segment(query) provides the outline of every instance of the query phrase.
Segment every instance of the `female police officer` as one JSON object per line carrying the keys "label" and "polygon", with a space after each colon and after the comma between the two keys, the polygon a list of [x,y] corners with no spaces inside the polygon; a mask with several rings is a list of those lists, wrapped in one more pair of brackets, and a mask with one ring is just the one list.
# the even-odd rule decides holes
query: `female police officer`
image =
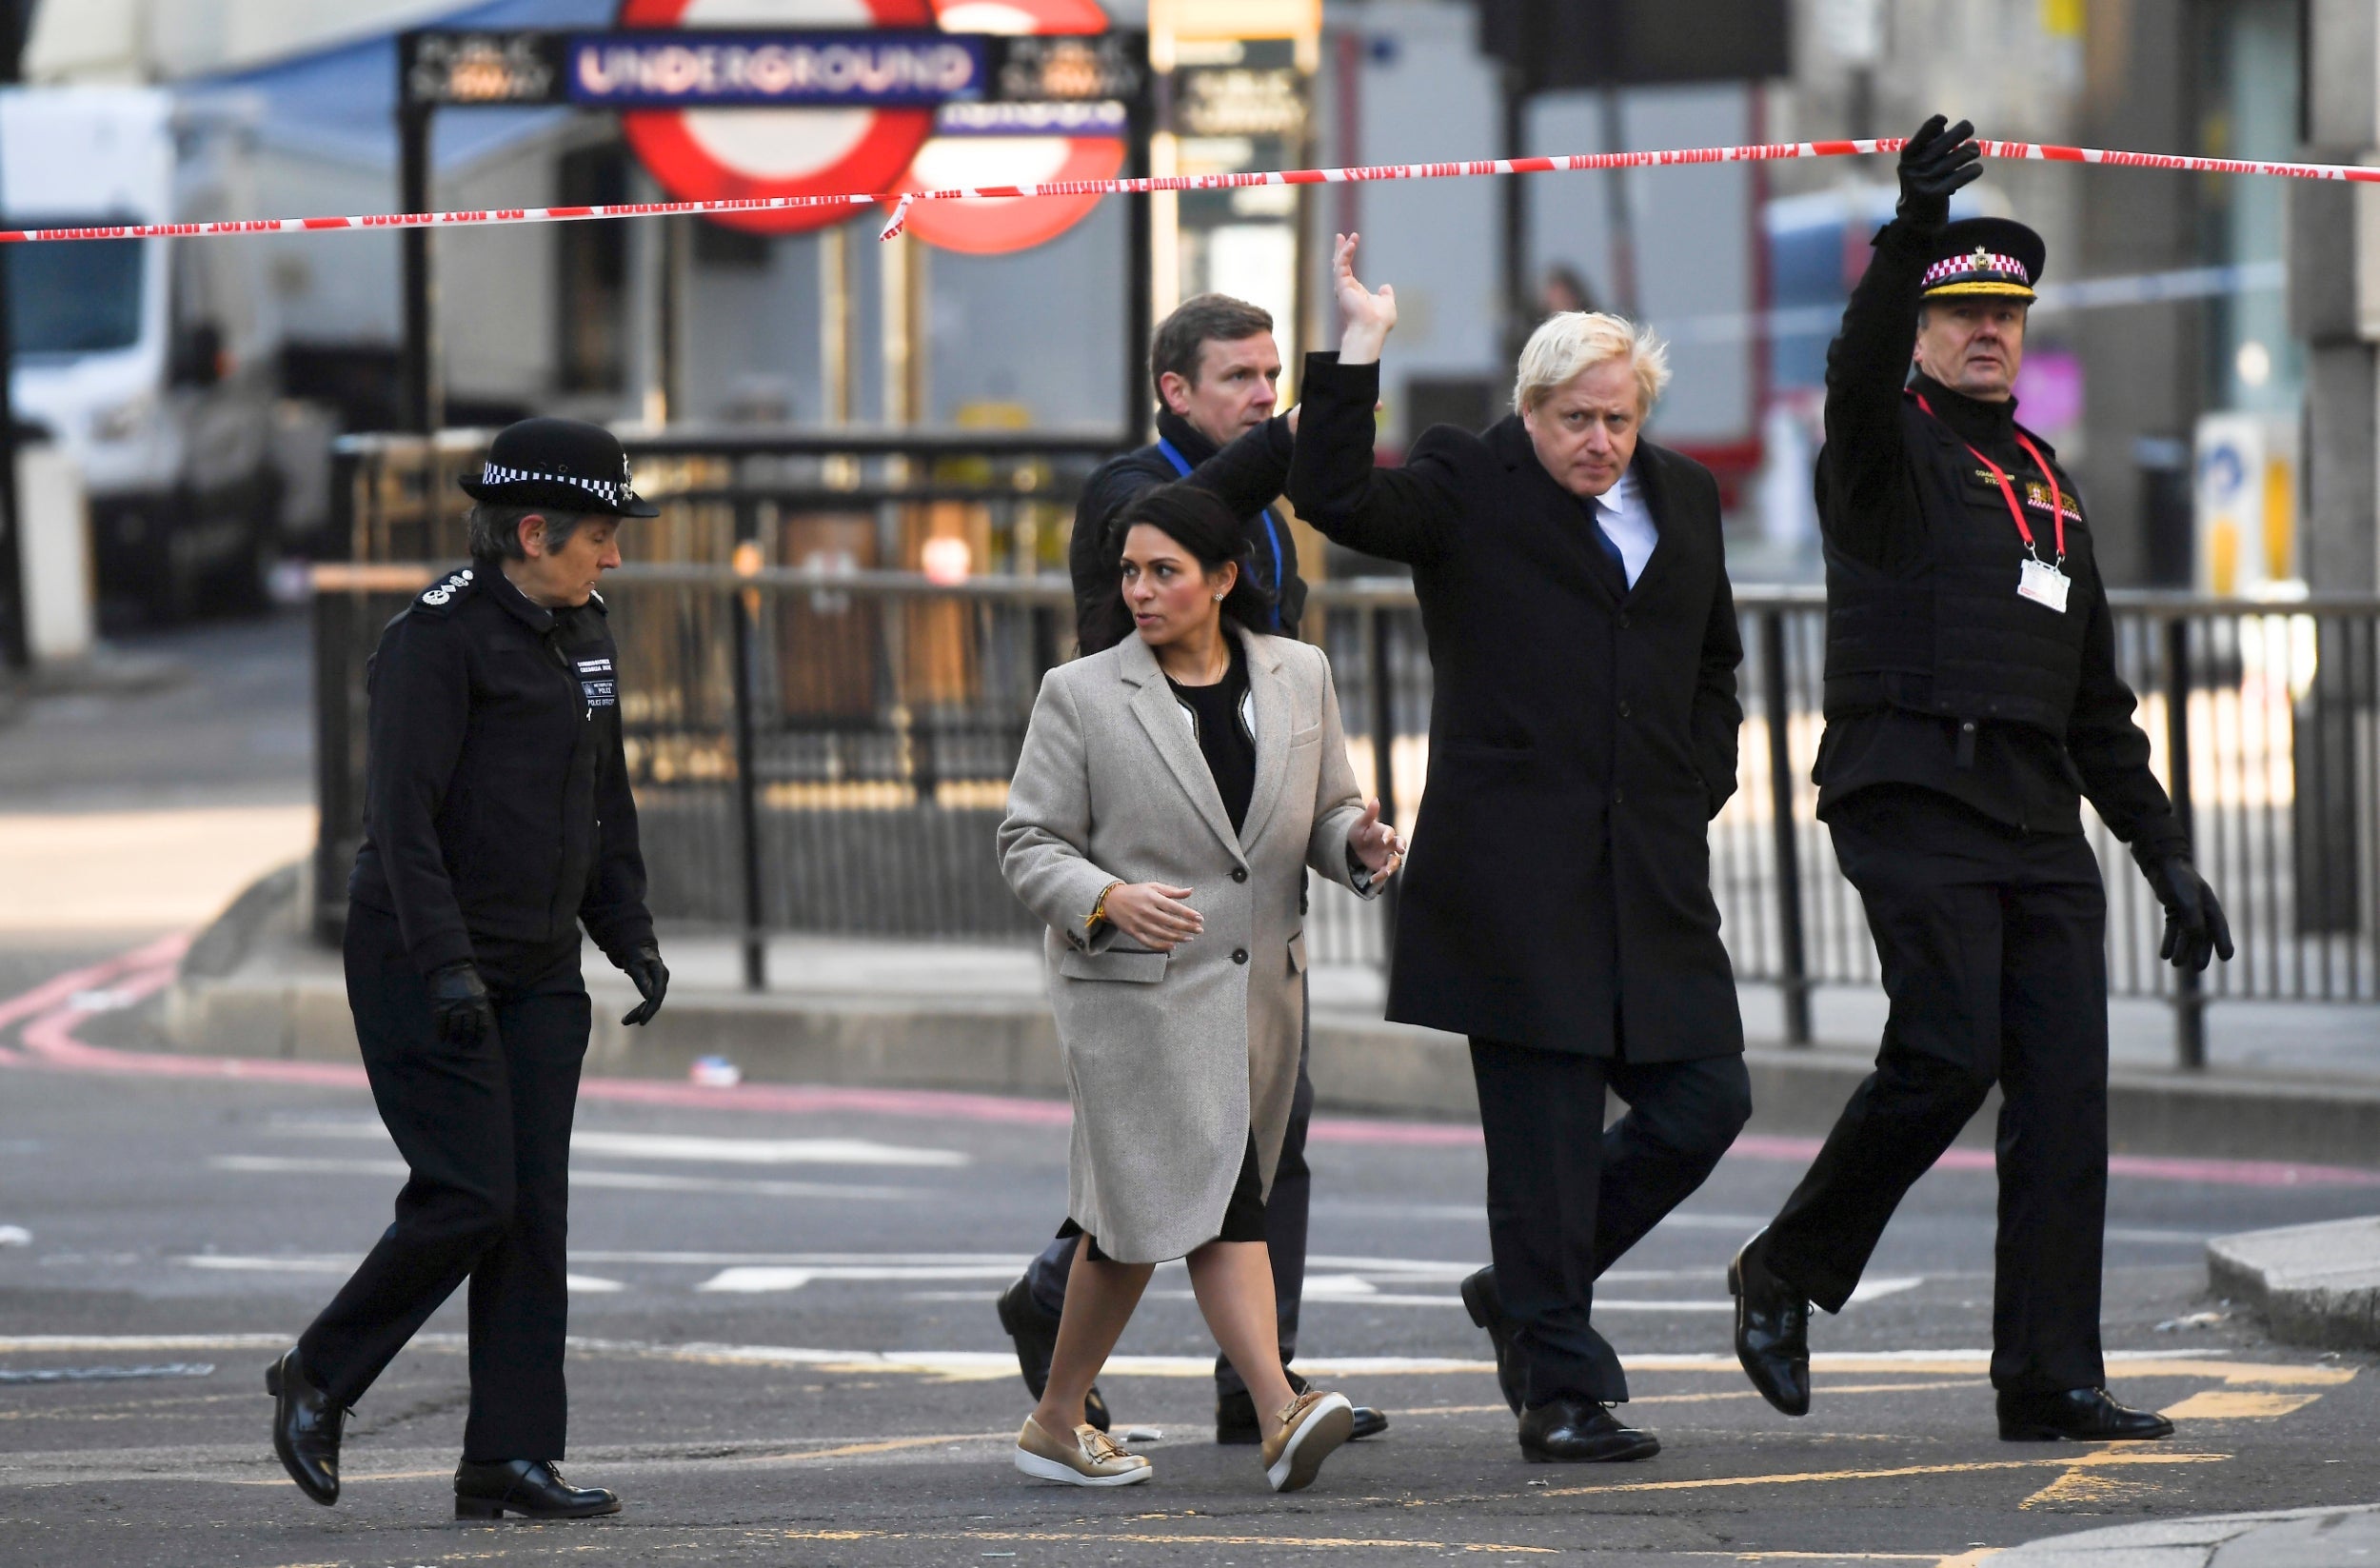
{"label": "female police officer", "polygon": [[433,1311],[468,1277],[471,1403],[455,1485],[457,1517],[576,1518],[618,1511],[612,1492],[568,1486],[554,1466],[565,1451],[565,1221],[569,1132],[591,1012],[580,971],[581,923],[645,998],[625,1022],[645,1023],[660,1007],[667,981],[645,902],[645,880],[623,753],[614,646],[594,582],[618,563],[617,520],[657,514],[632,494],[623,449],[607,430],[579,422],[534,418],[500,432],[470,493],[472,566],[437,582],[387,627],[370,668],[366,832],[351,880],[344,964],[358,1036],[377,1107],[411,1171],[389,1227],[342,1291],[268,1374],[276,1454],[314,1501],[335,1502],[343,1416]]}

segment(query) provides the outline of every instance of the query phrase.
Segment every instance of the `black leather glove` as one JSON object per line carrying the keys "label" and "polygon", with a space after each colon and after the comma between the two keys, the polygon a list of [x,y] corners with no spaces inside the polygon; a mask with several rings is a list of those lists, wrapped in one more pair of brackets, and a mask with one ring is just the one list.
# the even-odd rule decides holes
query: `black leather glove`
{"label": "black leather glove", "polygon": [[661,1009],[668,985],[669,974],[656,945],[647,943],[637,950],[619,965],[636,986],[643,1000],[641,1004],[623,1017],[623,1025],[642,1025],[647,1023]]}
{"label": "black leather glove", "polygon": [[2227,920],[2213,891],[2187,855],[2172,855],[2158,862],[2149,872],[2150,881],[2164,908],[2167,920],[2159,956],[2180,969],[2203,972],[2213,955],[2230,962],[2235,950]]}
{"label": "black leather glove", "polygon": [[1897,170],[1901,193],[1896,211],[1901,220],[1934,228],[1947,222],[1951,194],[1980,176],[1983,171],[1979,148],[1973,143],[1972,123],[1964,120],[1946,129],[1944,116],[1936,113],[1907,141],[1900,154]]}
{"label": "black leather glove", "polygon": [[466,962],[446,965],[433,972],[428,979],[428,991],[437,1039],[444,1043],[469,1046],[496,1037],[496,1022],[486,988],[472,963]]}

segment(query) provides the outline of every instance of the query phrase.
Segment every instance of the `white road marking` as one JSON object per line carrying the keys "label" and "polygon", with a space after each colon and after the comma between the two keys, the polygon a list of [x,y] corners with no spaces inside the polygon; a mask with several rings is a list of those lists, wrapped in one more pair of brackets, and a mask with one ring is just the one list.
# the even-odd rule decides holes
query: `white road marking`
{"label": "white road marking", "polygon": [[[1309,1304],[1343,1304],[1364,1306],[1414,1306],[1460,1309],[1465,1305],[1458,1296],[1409,1294],[1377,1291],[1371,1294],[1339,1293],[1314,1295],[1310,1289],[1302,1299]],[[1594,1312],[1729,1313],[1734,1309],[1730,1300],[1652,1300],[1597,1299],[1594,1303]],[[1187,1290],[1147,1291],[1145,1299],[1171,1300],[1193,1300],[1196,1293]]]}
{"label": "white road marking", "polygon": [[[1390,1278],[1402,1282],[1432,1280],[1458,1282],[1482,1268],[1484,1260],[1427,1260],[1363,1256],[1317,1254],[1308,1256],[1308,1267],[1360,1275],[1369,1279]],[[1615,1269],[1599,1277],[1602,1283],[1647,1283],[1724,1280],[1724,1268],[1716,1265],[1695,1268],[1636,1270]]]}
{"label": "white road marking", "polygon": [[[793,1365],[861,1371],[906,1371],[961,1379],[1013,1379],[1016,1366],[1013,1351],[866,1351],[755,1344],[620,1340],[573,1336],[565,1343],[580,1355],[615,1355],[725,1364]],[[291,1332],[171,1335],[37,1335],[0,1337],[0,1354],[38,1355],[62,1353],[281,1348],[290,1343]],[[1979,1374],[1988,1370],[1992,1352],[1977,1347],[1862,1352],[1817,1352],[1812,1361],[1822,1372],[1894,1372],[1905,1368],[1954,1366]],[[1318,1378],[1350,1379],[1367,1376],[1491,1373],[1493,1361],[1451,1357],[1300,1358],[1299,1370]],[[2254,1361],[2214,1349],[2106,1352],[2105,1360],[2150,1376],[2160,1361],[2201,1367],[2211,1362],[2239,1369],[2231,1380],[2265,1374],[2311,1374],[2306,1363]],[[1112,1356],[1104,1368],[1113,1375],[1197,1379],[1212,1377],[1212,1356]],[[1621,1358],[1631,1373],[1738,1373],[1733,1353],[1639,1354]],[[466,1347],[466,1336],[458,1333],[427,1332],[414,1336],[412,1348],[458,1351]],[[2354,1368],[2321,1368],[2320,1377],[2343,1381],[2355,1376]]]}
{"label": "white road marking", "polygon": [[1370,1298],[1378,1294],[1376,1286],[1359,1274],[1309,1274],[1303,1280],[1303,1299],[1312,1300],[1334,1298]]}
{"label": "white road marking", "polygon": [[[592,1154],[635,1160],[770,1165],[806,1163],[940,1167],[970,1165],[973,1157],[960,1150],[900,1145],[861,1139],[755,1139],[697,1135],[660,1134],[578,1129],[572,1135],[573,1157]],[[292,1119],[275,1121],[271,1130],[283,1136],[360,1140],[387,1142],[386,1130],[378,1121],[350,1119]]]}
{"label": "white road marking", "polygon": [[362,1261],[362,1256],[263,1256],[203,1254],[183,1257],[179,1260],[187,1266],[208,1270],[234,1272],[264,1272],[341,1276],[352,1274]]}
{"label": "white road marking", "polygon": [[570,1255],[574,1261],[611,1264],[643,1264],[723,1267],[737,1265],[764,1265],[817,1268],[854,1267],[949,1267],[975,1266],[1015,1274],[1029,1264],[1032,1256],[1021,1253],[778,1253],[614,1250],[573,1251]]}
{"label": "white road marking", "polygon": [[606,1294],[622,1292],[625,1287],[622,1281],[600,1277],[573,1274],[565,1274],[565,1290],[571,1294]]}
{"label": "white road marking", "polygon": [[766,1293],[797,1290],[816,1280],[849,1281],[921,1281],[964,1280],[1003,1280],[1015,1278],[1020,1265],[1005,1260],[994,1264],[820,1266],[802,1267],[741,1266],[727,1268],[694,1287],[698,1293]]}
{"label": "white road marking", "polygon": [[[638,1172],[573,1171],[570,1178],[573,1188],[739,1195],[759,1198],[807,1198],[875,1201],[903,1201],[925,1196],[920,1189],[843,1184],[685,1177]],[[217,1156],[207,1161],[212,1169],[241,1173],[409,1176],[409,1170],[403,1161],[314,1159],[259,1156]]]}
{"label": "white road marking", "polygon": [[1920,1287],[1925,1281],[1924,1277],[1864,1279],[1850,1296],[1846,1305],[1854,1305]]}
{"label": "white road marking", "polygon": [[808,1139],[766,1140],[594,1131],[579,1131],[572,1138],[573,1155],[585,1152],[630,1159],[762,1164],[809,1163],[938,1167],[954,1167],[971,1164],[971,1156],[958,1150],[896,1145],[860,1139]]}

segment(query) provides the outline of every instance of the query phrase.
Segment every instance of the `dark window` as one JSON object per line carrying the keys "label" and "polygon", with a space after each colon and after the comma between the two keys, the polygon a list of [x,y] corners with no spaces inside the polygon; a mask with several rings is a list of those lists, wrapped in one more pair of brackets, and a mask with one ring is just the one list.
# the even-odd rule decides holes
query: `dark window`
{"label": "dark window", "polygon": [[[130,347],[139,338],[145,242],[126,238],[8,247],[10,326],[15,351],[28,354],[77,354]],[[36,220],[19,227],[60,226]]]}
{"label": "dark window", "polygon": [[773,254],[773,236],[724,226],[707,219],[697,218],[694,238],[694,256],[698,265],[711,268],[762,269],[768,266]]}
{"label": "dark window", "polygon": [[[616,222],[579,222],[557,225],[559,375],[562,389],[569,391],[616,391],[625,384],[627,224]],[[559,206],[613,205],[628,200],[627,162],[624,148],[616,143],[575,149],[564,154],[558,167]]]}

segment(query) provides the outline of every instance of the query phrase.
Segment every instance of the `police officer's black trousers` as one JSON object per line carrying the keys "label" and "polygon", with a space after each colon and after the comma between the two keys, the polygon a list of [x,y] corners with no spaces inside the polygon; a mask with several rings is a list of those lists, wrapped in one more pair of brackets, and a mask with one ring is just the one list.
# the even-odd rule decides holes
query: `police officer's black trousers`
{"label": "police officer's black trousers", "polygon": [[[1707,1179],[1750,1115],[1749,1076],[1740,1055],[1643,1064],[1472,1038],[1470,1045],[1488,1161],[1487,1211],[1497,1288],[1523,1373],[1523,1401],[1533,1408],[1565,1396],[1614,1404],[1629,1398],[1617,1354],[1590,1322],[1594,1281]],[[1605,1127],[1606,1087],[1629,1103],[1628,1114]]]}
{"label": "police officer's black trousers", "polygon": [[1996,1139],[1999,1189],[1993,1382],[2003,1391],[2053,1392],[2103,1383],[2099,1318],[2107,1163],[2108,1023],[2104,958],[2105,895],[2096,860],[2081,835],[2019,834],[1935,792],[1883,785],[1843,801],[1830,822],[1840,867],[1861,894],[1877,948],[1891,1010],[1874,1071],[1854,1092],[1815,1161],[1770,1228],[1766,1262],[1771,1271],[1831,1313],[1844,1307],[1898,1201],[1948,1147],[1996,1083],[2004,1094]]}
{"label": "police officer's black trousers", "polygon": [[425,978],[411,966],[392,916],[354,905],[346,937],[346,982],[377,1108],[412,1174],[396,1200],[394,1222],[298,1343],[301,1366],[334,1399],[352,1406],[419,1328],[467,1277],[471,1402],[463,1443],[466,1459],[564,1459],[566,1411],[563,1363],[566,1318],[565,1261],[568,1149],[576,1095],[591,1021],[575,935],[566,947],[513,953],[482,942],[478,966],[491,992],[500,1037],[464,1048],[435,1039]]}
{"label": "police officer's black trousers", "polygon": [[[1287,1367],[1296,1353],[1308,1237],[1311,1176],[1304,1153],[1315,1096],[1306,1069],[1306,1042],[1302,1035],[1299,1075],[1274,1181],[1266,1197],[1264,1218],[1265,1240],[1276,1288],[1279,1346],[1282,1366]],[[1055,1318],[1061,1313],[1078,1243],[1071,1237],[1053,1240],[1026,1269],[1027,1288],[1037,1305]],[[1219,1397],[1245,1392],[1245,1380],[1225,1356],[1218,1355],[1215,1373]]]}

